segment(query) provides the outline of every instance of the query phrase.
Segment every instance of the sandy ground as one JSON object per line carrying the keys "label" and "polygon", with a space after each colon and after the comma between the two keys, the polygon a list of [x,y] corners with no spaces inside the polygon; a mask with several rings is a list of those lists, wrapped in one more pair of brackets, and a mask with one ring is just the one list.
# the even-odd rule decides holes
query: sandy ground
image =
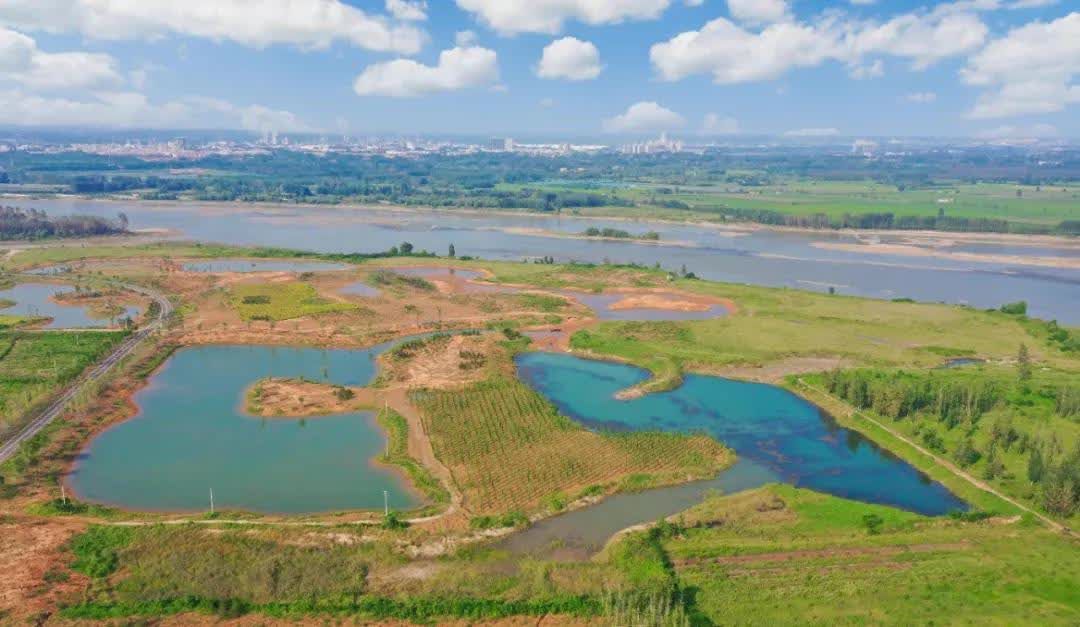
{"label": "sandy ground", "polygon": [[348,399],[338,398],[338,386],[286,378],[268,378],[258,382],[244,395],[247,400],[246,410],[260,417],[286,419],[347,413],[374,407],[376,403],[375,392],[371,388],[349,387],[354,396]]}
{"label": "sandy ground", "polygon": [[82,524],[69,521],[10,517],[0,518],[0,624],[35,623],[34,618],[52,611],[59,599],[83,588],[88,580],[78,573],[70,573],[66,581],[45,582],[46,572],[68,572],[68,560],[61,548],[70,538],[83,528]]}
{"label": "sandy ground", "polygon": [[1057,257],[974,253],[948,250],[943,248],[918,246],[909,244],[874,243],[815,242],[811,245],[819,249],[870,254],[884,254],[913,257],[938,258],[967,262],[1008,264],[1071,269],[1080,269],[1080,254],[1075,257]]}
{"label": "sandy ground", "polygon": [[633,295],[627,296],[609,305],[607,309],[614,310],[643,309],[651,309],[675,311],[707,311],[710,307],[707,303],[681,299],[678,295],[666,295],[653,293],[649,294]]}

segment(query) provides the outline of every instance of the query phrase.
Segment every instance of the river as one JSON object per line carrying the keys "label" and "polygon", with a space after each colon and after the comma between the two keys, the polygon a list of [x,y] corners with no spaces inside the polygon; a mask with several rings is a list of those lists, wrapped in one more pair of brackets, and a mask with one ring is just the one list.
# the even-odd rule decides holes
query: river
{"label": "river", "polygon": [[[854,243],[859,240],[851,233],[777,231],[764,229],[735,231],[700,225],[534,215],[484,215],[445,211],[394,211],[387,209],[229,204],[175,204],[67,199],[5,199],[5,204],[39,208],[55,214],[83,213],[111,217],[123,210],[135,229],[169,229],[188,239],[234,244],[277,246],[327,252],[378,252],[407,240],[418,248],[443,253],[453,243],[458,254],[508,261],[550,255],[561,261],[659,264],[674,271],[684,266],[704,279],[824,291],[832,288],[839,293],[887,299],[908,298],[930,302],[944,302],[989,308],[1020,300],[1029,302],[1029,315],[1080,325],[1080,270],[991,261],[958,261],[953,259],[824,249],[814,245],[824,243]],[[1080,258],[1080,246],[1041,247],[1014,243],[959,243],[952,250],[990,255],[1033,255],[1071,259]],[[567,238],[590,227],[627,229],[632,232],[657,231],[661,237],[660,243]],[[881,238],[888,242],[905,236],[899,233]]]}

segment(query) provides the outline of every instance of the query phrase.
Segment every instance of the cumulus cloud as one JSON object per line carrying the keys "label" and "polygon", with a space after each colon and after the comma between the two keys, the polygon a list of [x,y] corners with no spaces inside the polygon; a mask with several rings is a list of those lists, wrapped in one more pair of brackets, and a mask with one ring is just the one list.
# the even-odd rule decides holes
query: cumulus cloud
{"label": "cumulus cloud", "polygon": [[541,59],[537,67],[537,75],[542,78],[553,79],[561,78],[575,81],[590,80],[596,78],[602,71],[598,49],[593,43],[572,37],[565,37],[554,41],[543,49]]}
{"label": "cumulus cloud", "polygon": [[386,0],[385,5],[386,11],[396,19],[404,21],[422,21],[427,19],[427,3],[423,0]]}
{"label": "cumulus cloud", "polygon": [[1034,22],[1012,30],[1002,37],[993,41],[972,57],[961,73],[963,80],[970,85],[987,88],[968,115],[973,118],[995,118],[1060,111],[1070,104],[1080,103],[1080,84],[1076,84],[1076,77],[1080,72],[1080,12],[1075,12],[1051,22]]}
{"label": "cumulus cloud", "polygon": [[720,116],[719,114],[710,112],[705,115],[703,120],[702,129],[703,134],[714,135],[727,135],[740,133],[740,129],[738,121],[734,117]]}
{"label": "cumulus cloud", "polygon": [[752,24],[761,24],[777,22],[788,18],[788,3],[784,0],[727,0],[730,15],[737,21]]}
{"label": "cumulus cloud", "polygon": [[416,97],[424,95],[492,84],[496,83],[499,77],[496,51],[470,44],[442,51],[436,66],[428,66],[409,59],[400,59],[368,66],[355,80],[353,86],[356,93],[363,96]]}
{"label": "cumulus cloud", "polygon": [[0,124],[27,126],[76,126],[118,128],[215,128],[248,130],[256,132],[276,131],[283,132],[306,132],[315,130],[290,112],[272,109],[261,105],[239,106],[219,99],[192,97],[158,103],[152,102],[144,94],[128,91],[101,91],[84,94],[77,98],[44,96],[15,89],[0,92]]}
{"label": "cumulus cloud", "polygon": [[784,133],[785,136],[790,137],[812,138],[813,137],[827,137],[839,135],[838,129],[831,127],[814,127],[812,128],[804,128],[791,130]]}
{"label": "cumulus cloud", "polygon": [[0,75],[3,79],[37,90],[87,88],[122,82],[116,68],[115,60],[107,54],[76,52],[49,53],[41,50],[34,39],[12,30],[0,27]]}
{"label": "cumulus cloud", "polygon": [[925,92],[914,92],[906,95],[906,100],[913,103],[924,104],[936,101],[937,95],[935,92],[927,91]]}
{"label": "cumulus cloud", "polygon": [[608,132],[620,133],[651,132],[669,130],[684,125],[685,121],[681,115],[652,101],[641,101],[632,105],[623,113],[607,119],[603,120],[603,129]]}
{"label": "cumulus cloud", "polygon": [[713,19],[698,30],[684,32],[667,41],[654,44],[650,50],[650,58],[660,77],[666,80],[678,80],[694,74],[710,73],[716,83],[734,83],[774,79],[793,69],[812,67],[831,61],[846,64],[853,75],[865,77],[877,75],[882,68],[871,58],[886,55],[909,59],[914,69],[923,69],[942,59],[966,53],[979,47],[987,37],[987,28],[975,14],[942,11],[897,16],[885,22],[865,21],[848,21],[832,16],[826,16],[813,23],[786,21],[771,24],[759,30],[748,29],[724,18]]}
{"label": "cumulus cloud", "polygon": [[656,19],[670,4],[672,0],[533,0],[523,1],[501,0],[456,0],[460,8],[473,14],[482,22],[503,34],[513,34],[526,32],[555,34],[561,31],[565,22],[575,20],[592,25],[611,24],[631,20]]}
{"label": "cumulus cloud", "polygon": [[325,48],[337,40],[370,50],[413,54],[421,49],[425,37],[424,32],[408,25],[397,24],[383,16],[373,15],[337,0],[227,0],[4,0],[0,4],[0,24],[24,30],[77,33],[89,38],[118,40],[157,37],[172,34],[231,41],[250,46],[263,47],[274,44],[289,44],[304,48]]}

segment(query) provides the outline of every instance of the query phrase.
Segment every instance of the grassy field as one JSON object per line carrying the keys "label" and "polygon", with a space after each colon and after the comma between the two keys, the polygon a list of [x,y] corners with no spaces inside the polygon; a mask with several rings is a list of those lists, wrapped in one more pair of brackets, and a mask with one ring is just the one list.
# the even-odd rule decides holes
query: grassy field
{"label": "grassy field", "polygon": [[1000,183],[954,183],[900,190],[895,186],[869,181],[833,181],[792,178],[776,178],[766,185],[750,186],[719,182],[714,185],[678,186],[656,182],[629,183],[616,187],[592,187],[570,183],[544,183],[520,185],[501,184],[498,188],[507,191],[517,191],[523,188],[582,193],[610,193],[635,205],[630,207],[602,207],[581,209],[582,214],[716,220],[728,209],[771,210],[786,214],[804,216],[823,214],[831,218],[840,218],[845,214],[892,213],[898,216],[937,216],[941,210],[949,217],[1002,219],[1012,222],[1049,226],[1054,226],[1063,221],[1080,219],[1080,189],[1074,185],[1037,186]]}
{"label": "grassy field", "polygon": [[326,313],[357,310],[357,306],[350,303],[330,300],[319,296],[315,288],[309,283],[268,283],[235,285],[231,290],[231,301],[243,320],[260,320],[279,321]]}
{"label": "grassy field", "polygon": [[681,516],[685,529],[677,529],[661,542],[683,592],[692,599],[691,614],[715,624],[783,624],[798,616],[800,624],[1071,624],[1080,612],[1080,573],[1076,542],[1025,523],[970,522],[930,519],[884,507],[863,504],[786,486],[772,486],[757,491],[708,500]]}
{"label": "grassy field", "polygon": [[48,332],[0,333],[0,436],[12,429],[18,427],[25,412],[43,401],[58,389],[72,380],[125,337],[126,333],[108,332],[46,331]]}
{"label": "grassy field", "polygon": [[424,623],[455,617],[473,621],[509,616],[550,614],[596,618],[603,624],[635,625],[788,624],[796,616],[801,624],[1031,624],[1071,624],[1080,609],[1080,580],[1075,542],[1021,521],[932,519],[886,507],[863,504],[779,484],[731,496],[714,496],[669,522],[623,536],[596,559],[582,562],[524,558],[481,547],[468,547],[438,558],[409,558],[391,546],[426,542],[423,533],[412,530],[363,530],[368,542],[344,541],[362,532],[345,528],[329,531],[234,526],[210,530],[202,526],[92,527],[71,542],[69,566],[51,572],[58,581],[77,573],[91,579],[90,587],[69,597],[59,615],[66,618],[115,618],[196,612],[228,618],[249,614],[297,620],[395,619]]}
{"label": "grassy field", "polygon": [[643,488],[663,481],[685,480],[687,476],[710,477],[734,459],[729,451],[708,437],[658,433],[604,434],[589,431],[559,414],[553,406],[521,382],[511,377],[497,377],[474,385],[462,391],[417,391],[410,395],[423,414],[425,426],[437,455],[450,469],[466,498],[466,505],[476,513],[486,514],[543,508],[557,511],[582,494],[602,494],[616,488]]}

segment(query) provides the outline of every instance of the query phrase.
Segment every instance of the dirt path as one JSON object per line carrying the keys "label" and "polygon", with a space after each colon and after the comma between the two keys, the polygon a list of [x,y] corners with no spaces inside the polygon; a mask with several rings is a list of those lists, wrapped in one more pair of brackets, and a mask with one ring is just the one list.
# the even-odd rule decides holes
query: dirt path
{"label": "dirt path", "polygon": [[408,453],[436,476],[450,493],[451,502],[447,510],[434,516],[416,519],[410,522],[423,522],[449,516],[459,510],[466,511],[462,494],[458,489],[449,470],[435,455],[430,439],[426,433],[419,410],[409,401],[407,389],[400,387],[386,389],[383,395],[386,403],[405,418],[408,423]]}
{"label": "dirt path", "polygon": [[851,417],[860,417],[877,426],[931,459],[960,478],[981,490],[989,493],[1014,506],[1020,510],[1033,515],[1053,530],[1075,537],[1080,536],[1067,527],[1045,515],[1007,496],[985,482],[974,477],[951,462],[933,453],[897,431],[846,403],[828,394],[823,390],[807,383],[801,379],[796,379],[797,383],[805,389],[826,397],[845,408]]}

